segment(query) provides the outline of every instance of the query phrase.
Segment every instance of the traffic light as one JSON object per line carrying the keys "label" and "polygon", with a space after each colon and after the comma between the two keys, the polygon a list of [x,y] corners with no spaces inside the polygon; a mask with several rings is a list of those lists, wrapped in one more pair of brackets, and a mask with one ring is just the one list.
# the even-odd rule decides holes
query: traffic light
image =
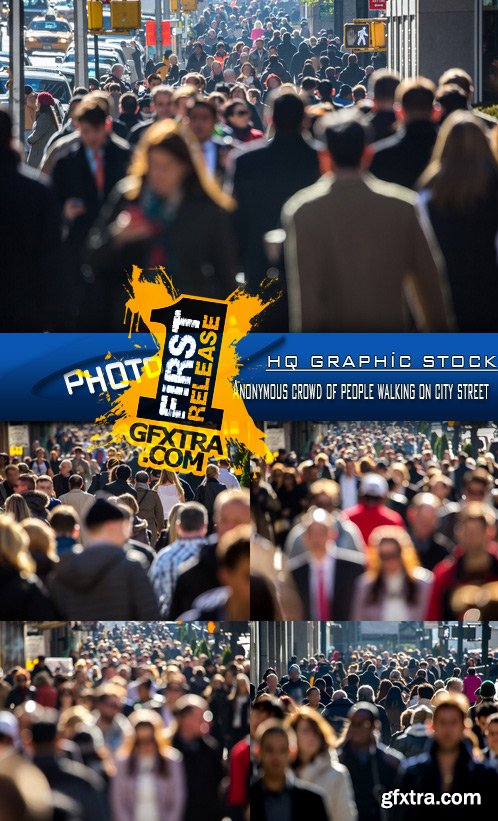
{"label": "traffic light", "polygon": [[104,29],[103,18],[103,3],[99,0],[88,0],[88,27],[90,31],[98,31]]}
{"label": "traffic light", "polygon": [[363,20],[356,20],[355,22],[346,24],[344,28],[344,42],[347,50],[362,52],[366,52],[385,51],[387,47],[386,42],[386,22],[381,20],[371,19],[365,19]]}
{"label": "traffic light", "polygon": [[372,48],[378,51],[386,49],[386,22],[373,20],[370,24],[370,39]]}
{"label": "traffic light", "polygon": [[141,4],[140,0],[111,0],[110,6],[111,22],[111,29],[116,30],[125,30],[141,28]]}
{"label": "traffic light", "polygon": [[173,13],[179,13],[180,9],[180,7],[179,0],[170,0],[170,11]]}

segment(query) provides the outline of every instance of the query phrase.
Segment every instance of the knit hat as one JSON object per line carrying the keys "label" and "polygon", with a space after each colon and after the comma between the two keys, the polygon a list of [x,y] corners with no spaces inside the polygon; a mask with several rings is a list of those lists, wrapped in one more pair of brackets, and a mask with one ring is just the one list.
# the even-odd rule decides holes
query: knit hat
{"label": "knit hat", "polygon": [[482,698],[490,699],[496,697],[496,691],[494,683],[490,680],[486,680],[482,682],[480,687],[475,691],[475,695],[479,695]]}
{"label": "knit hat", "polygon": [[128,518],[127,512],[115,504],[99,497],[89,509],[85,519],[85,523],[88,528],[92,528],[113,520],[122,520]]}
{"label": "knit hat", "polygon": [[55,102],[54,98],[51,93],[44,91],[37,94],[37,101],[41,107],[41,105],[45,105],[54,106]]}

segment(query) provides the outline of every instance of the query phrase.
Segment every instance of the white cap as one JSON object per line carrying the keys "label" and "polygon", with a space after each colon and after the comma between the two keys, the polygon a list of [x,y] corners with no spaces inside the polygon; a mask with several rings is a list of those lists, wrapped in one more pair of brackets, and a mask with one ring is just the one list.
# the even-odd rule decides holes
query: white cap
{"label": "white cap", "polygon": [[10,737],[15,744],[18,740],[18,722],[16,717],[11,713],[7,711],[0,711],[0,734]]}
{"label": "white cap", "polygon": [[363,479],[361,483],[360,492],[361,495],[382,498],[386,497],[388,494],[388,485],[386,479],[381,475],[373,473],[368,473]]}

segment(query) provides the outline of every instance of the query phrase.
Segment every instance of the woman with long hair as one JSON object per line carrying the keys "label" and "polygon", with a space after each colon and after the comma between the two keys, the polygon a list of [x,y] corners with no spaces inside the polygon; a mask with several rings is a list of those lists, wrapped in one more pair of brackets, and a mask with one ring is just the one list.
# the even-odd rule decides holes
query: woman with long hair
{"label": "woman with long hair", "polygon": [[325,795],[326,808],[330,821],[356,821],[357,813],[350,776],[346,767],[339,763],[336,750],[339,745],[338,740],[328,722],[314,709],[305,706],[299,708],[288,720],[288,724],[296,733],[298,748],[298,754],[293,766],[294,772],[299,779],[322,789]]}
{"label": "woman with long hair", "polygon": [[29,552],[29,537],[23,528],[9,515],[0,515],[0,620],[34,620],[53,619],[57,617],[56,610],[40,580],[35,574],[35,563]]}
{"label": "woman with long hair", "polygon": [[368,550],[369,570],[357,579],[353,596],[353,620],[371,619],[392,621],[413,620],[424,620],[433,581],[433,574],[421,566],[413,544],[405,530],[397,526],[383,526],[374,529],[370,537],[370,545]]}
{"label": "woman with long hair", "polygon": [[444,256],[457,329],[462,332],[492,332],[498,329],[496,306],[498,302],[498,267],[496,238],[498,230],[498,166],[485,129],[471,112],[458,111],[449,116],[441,127],[430,164],[419,181],[421,205],[430,222]]}
{"label": "woman with long hair", "polygon": [[[138,145],[128,174],[114,189],[88,239],[88,264],[95,278],[91,306],[97,331],[104,324],[108,330],[122,330],[127,299],[123,271],[132,271],[132,290],[138,290],[142,282],[160,279],[167,286],[165,275],[183,292],[206,298],[224,299],[235,290],[235,247],[229,216],[236,206],[231,197],[222,191],[213,177],[208,173],[200,144],[187,129],[172,119],[166,119],[155,123],[148,129]],[[129,306],[134,316],[134,302],[132,297]],[[149,317],[145,314],[142,321],[147,322]]]}
{"label": "woman with long hair", "polygon": [[185,493],[176,473],[173,471],[163,469],[158,480],[153,489],[158,493],[162,503],[165,521],[168,521],[169,514],[174,506],[185,502]]}
{"label": "woman with long hair", "polygon": [[38,94],[36,102],[36,115],[33,130],[26,139],[30,147],[27,163],[36,169],[40,166],[46,146],[49,140],[60,128],[60,124],[56,113],[54,97],[48,92],[45,91]]}
{"label": "woman with long hair", "polygon": [[239,673],[236,677],[234,685],[227,698],[228,718],[227,722],[228,730],[227,746],[230,749],[239,741],[246,737],[249,732],[250,687],[250,683],[248,678],[244,673]]}
{"label": "woman with long hair", "polygon": [[30,517],[30,510],[23,495],[15,493],[5,499],[5,512],[11,515],[12,518],[18,523]]}
{"label": "woman with long hair", "polygon": [[31,518],[22,521],[22,527],[28,536],[29,542],[29,551],[36,565],[36,574],[43,582],[59,561],[56,546],[56,541],[55,534],[51,527],[44,521]]}
{"label": "woman with long hair", "polygon": [[111,805],[114,821],[182,821],[186,798],[185,779],[181,755],[166,743],[162,718],[152,710],[139,709],[133,713],[130,719],[134,732],[127,740],[118,757],[116,774],[111,784]]}
{"label": "woman with long hair", "polygon": [[399,731],[401,727],[401,716],[406,707],[402,691],[396,684],[393,684],[385,698],[384,707],[390,724],[391,734]]}

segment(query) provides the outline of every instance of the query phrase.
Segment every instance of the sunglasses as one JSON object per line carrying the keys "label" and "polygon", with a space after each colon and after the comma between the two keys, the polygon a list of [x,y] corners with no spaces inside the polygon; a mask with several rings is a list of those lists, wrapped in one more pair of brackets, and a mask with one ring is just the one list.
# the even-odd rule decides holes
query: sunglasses
{"label": "sunglasses", "polygon": [[242,116],[249,116],[249,111],[243,109],[239,109],[239,110],[233,112],[233,116],[237,116],[235,117]]}

